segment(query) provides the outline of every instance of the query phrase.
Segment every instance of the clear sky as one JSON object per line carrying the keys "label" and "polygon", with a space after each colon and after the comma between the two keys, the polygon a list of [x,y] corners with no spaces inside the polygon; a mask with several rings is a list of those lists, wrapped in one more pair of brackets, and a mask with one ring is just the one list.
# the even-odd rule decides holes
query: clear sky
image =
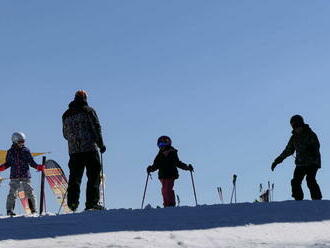
{"label": "clear sky", "polygon": [[[292,158],[287,158],[272,174],[270,167],[273,160],[283,150],[290,136],[289,116],[299,113],[303,116],[320,138],[323,167],[317,177],[325,198],[329,200],[330,190],[330,135],[329,101],[330,83],[330,2],[324,0],[266,1],[262,0],[218,1],[159,0],[125,1],[120,0],[80,1],[5,0],[0,2],[0,99],[1,103],[0,148],[7,149],[11,146],[10,136],[16,130],[27,134],[27,145],[33,152],[52,151],[48,157],[59,162],[68,175],[68,155],[66,142],[62,136],[61,116],[77,89],[85,89],[89,95],[89,104],[96,109],[103,128],[104,139],[108,149],[104,156],[104,167],[106,175],[106,198],[108,208],[140,208],[146,175],[145,169],[153,160],[157,152],[156,141],[159,136],[165,134],[171,137],[182,161],[194,164],[198,200],[200,204],[219,203],[216,187],[223,187],[225,202],[229,201],[234,173],[238,174],[237,195],[239,202],[250,202],[257,198],[259,183],[266,184],[268,180],[275,183],[275,200],[290,200],[290,181],[294,167]],[[183,205],[193,205],[194,201],[189,172],[181,171],[175,187]],[[162,204],[160,184],[155,173],[147,191],[146,202],[154,206]],[[0,213],[4,212],[8,185],[5,181],[0,187]],[[48,211],[55,211],[59,208],[52,194],[47,192]],[[40,175],[32,169],[35,192],[39,198]],[[84,208],[85,185],[83,184],[80,209]],[[0,175],[6,177],[10,174],[8,169]],[[309,193],[305,188],[306,199],[310,199]]]}

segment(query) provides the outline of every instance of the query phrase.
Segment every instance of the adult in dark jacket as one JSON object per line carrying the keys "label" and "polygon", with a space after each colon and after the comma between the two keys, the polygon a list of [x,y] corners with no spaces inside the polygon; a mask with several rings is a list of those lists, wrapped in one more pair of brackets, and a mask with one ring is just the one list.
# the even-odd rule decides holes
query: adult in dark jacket
{"label": "adult in dark jacket", "polygon": [[167,136],[162,136],[158,139],[157,144],[160,150],[155,159],[153,165],[147,167],[147,173],[149,173],[158,170],[158,177],[162,185],[162,189],[163,203],[164,207],[170,207],[176,205],[175,198],[175,194],[173,189],[174,185],[174,181],[179,178],[177,167],[184,170],[188,170],[193,171],[192,165],[187,165],[179,160],[177,152],[178,151],[171,146],[171,139]]}
{"label": "adult in dark jacket", "polygon": [[311,129],[309,125],[305,124],[302,116],[298,115],[295,115],[291,117],[290,123],[293,129],[291,137],[286,147],[282,153],[276,158],[272,164],[271,168],[272,170],[286,158],[296,152],[295,162],[296,166],[293,177],[291,181],[292,191],[292,197],[296,200],[303,200],[304,196],[301,186],[302,181],[306,175],[307,184],[310,191],[311,197],[314,200],[322,200],[322,195],[319,186],[315,178],[318,170],[321,166],[320,144],[317,136]]}
{"label": "adult in dark jacket", "polygon": [[99,147],[101,153],[105,152],[106,148],[103,142],[100,124],[96,113],[94,109],[88,106],[87,99],[87,92],[80,90],[76,92],[74,100],[69,105],[69,109],[62,115],[63,129],[63,136],[68,141],[69,153],[70,157],[69,164],[70,174],[69,178],[67,198],[69,207],[72,211],[76,210],[79,204],[80,188],[81,182],[85,167],[86,167],[88,181],[87,184],[85,209],[103,209],[103,207],[98,204],[99,200],[99,190],[101,166],[98,150]]}

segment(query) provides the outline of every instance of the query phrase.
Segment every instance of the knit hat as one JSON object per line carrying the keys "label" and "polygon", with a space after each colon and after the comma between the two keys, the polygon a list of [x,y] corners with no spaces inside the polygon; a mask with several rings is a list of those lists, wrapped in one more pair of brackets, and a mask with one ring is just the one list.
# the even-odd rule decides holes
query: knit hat
{"label": "knit hat", "polygon": [[300,115],[295,115],[291,117],[290,122],[291,126],[294,128],[300,127],[304,126],[305,122],[304,124],[304,120],[302,116]]}

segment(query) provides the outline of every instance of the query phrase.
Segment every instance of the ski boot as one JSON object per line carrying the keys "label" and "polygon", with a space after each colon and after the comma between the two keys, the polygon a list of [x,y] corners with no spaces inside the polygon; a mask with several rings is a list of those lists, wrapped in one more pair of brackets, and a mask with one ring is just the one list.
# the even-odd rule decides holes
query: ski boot
{"label": "ski boot", "polygon": [[85,211],[90,210],[106,210],[106,208],[101,205],[97,204],[90,206],[86,206]]}
{"label": "ski boot", "polygon": [[68,204],[69,209],[73,212],[76,212],[78,207],[78,204],[72,203],[73,204]]}
{"label": "ski boot", "polygon": [[17,215],[11,210],[7,210],[7,215],[12,217]]}

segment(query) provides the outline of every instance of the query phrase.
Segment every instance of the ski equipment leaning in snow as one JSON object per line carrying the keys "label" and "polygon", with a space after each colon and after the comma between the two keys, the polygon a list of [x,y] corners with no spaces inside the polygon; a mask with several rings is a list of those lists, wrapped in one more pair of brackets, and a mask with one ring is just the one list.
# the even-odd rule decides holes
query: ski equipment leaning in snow
{"label": "ski equipment leaning in snow", "polygon": [[81,181],[85,167],[86,168],[88,181],[87,184],[85,210],[102,210],[105,208],[98,204],[100,196],[100,189],[99,191],[100,182],[101,164],[98,149],[99,147],[101,154],[107,150],[103,142],[100,122],[94,109],[88,106],[87,99],[87,92],[80,90],[76,92],[74,100],[69,105],[69,109],[62,115],[63,129],[63,136],[68,141],[69,153],[70,156],[69,165],[70,172],[67,197],[69,208],[75,212],[79,204],[80,190]]}
{"label": "ski equipment leaning in snow", "polygon": [[235,173],[233,176],[233,189],[232,191],[230,203],[232,204],[233,198],[234,196],[235,203],[237,203],[236,192],[236,186],[237,176]]}
{"label": "ski equipment leaning in snow", "polygon": [[[45,209],[46,212],[46,207],[45,190],[44,191],[45,183],[45,175],[42,170],[41,175],[40,192],[40,200],[39,215],[43,215],[42,214]],[[42,164],[44,165],[46,161],[46,157],[44,155],[42,159]]]}
{"label": "ski equipment leaning in snow", "polygon": [[57,202],[62,205],[61,206],[60,208],[64,210],[64,213],[68,213],[72,211],[67,207],[67,198],[66,200],[68,184],[67,179],[62,169],[58,163],[56,161],[52,160],[47,160],[45,163],[45,167],[44,171],[45,177],[51,189],[55,195]]}
{"label": "ski equipment leaning in snow", "polygon": [[159,169],[158,177],[162,185],[163,207],[172,207],[176,205],[175,198],[175,194],[173,189],[174,185],[174,181],[179,178],[177,167],[184,170],[193,171],[193,165],[187,165],[179,160],[177,150],[172,147],[171,139],[167,136],[162,136],[158,138],[157,145],[159,147],[159,151],[154,161],[153,165],[147,167],[147,173],[153,172]]}
{"label": "ski equipment leaning in snow", "polygon": [[311,197],[314,200],[322,200],[322,195],[319,186],[315,178],[318,170],[321,166],[320,144],[317,136],[308,125],[304,123],[303,117],[299,115],[295,115],[290,118],[290,123],[293,129],[291,137],[286,147],[282,153],[276,158],[272,164],[271,169],[273,171],[277,165],[281,163],[284,159],[296,152],[296,156],[295,161],[296,167],[294,171],[293,179],[291,180],[292,192],[292,197],[296,200],[303,200],[304,196],[301,186],[302,181],[306,175],[307,185],[310,191]]}
{"label": "ski equipment leaning in snow", "polygon": [[44,170],[44,165],[39,165],[34,161],[32,156],[28,148],[24,146],[25,140],[25,135],[19,132],[15,132],[12,136],[12,141],[13,143],[11,147],[7,152],[6,158],[6,162],[0,166],[0,171],[3,171],[11,166],[10,178],[11,180],[9,184],[10,186],[10,190],[7,199],[6,207],[7,209],[7,215],[13,216],[16,214],[13,212],[15,205],[15,201],[17,196],[17,192],[21,184],[24,189],[26,195],[29,201],[29,206],[32,213],[36,213],[36,208],[35,197],[33,193],[33,190],[30,179],[31,177],[29,167],[30,166],[40,171]]}
{"label": "ski equipment leaning in snow", "polygon": [[100,181],[100,187],[99,185],[100,194],[99,205],[103,206],[105,209],[105,176],[103,168],[103,155],[102,153],[100,154],[101,160],[101,164]]}
{"label": "ski equipment leaning in snow", "polygon": [[217,187],[218,196],[219,196],[220,203],[224,204],[223,193],[222,192],[222,188],[221,187]]}

